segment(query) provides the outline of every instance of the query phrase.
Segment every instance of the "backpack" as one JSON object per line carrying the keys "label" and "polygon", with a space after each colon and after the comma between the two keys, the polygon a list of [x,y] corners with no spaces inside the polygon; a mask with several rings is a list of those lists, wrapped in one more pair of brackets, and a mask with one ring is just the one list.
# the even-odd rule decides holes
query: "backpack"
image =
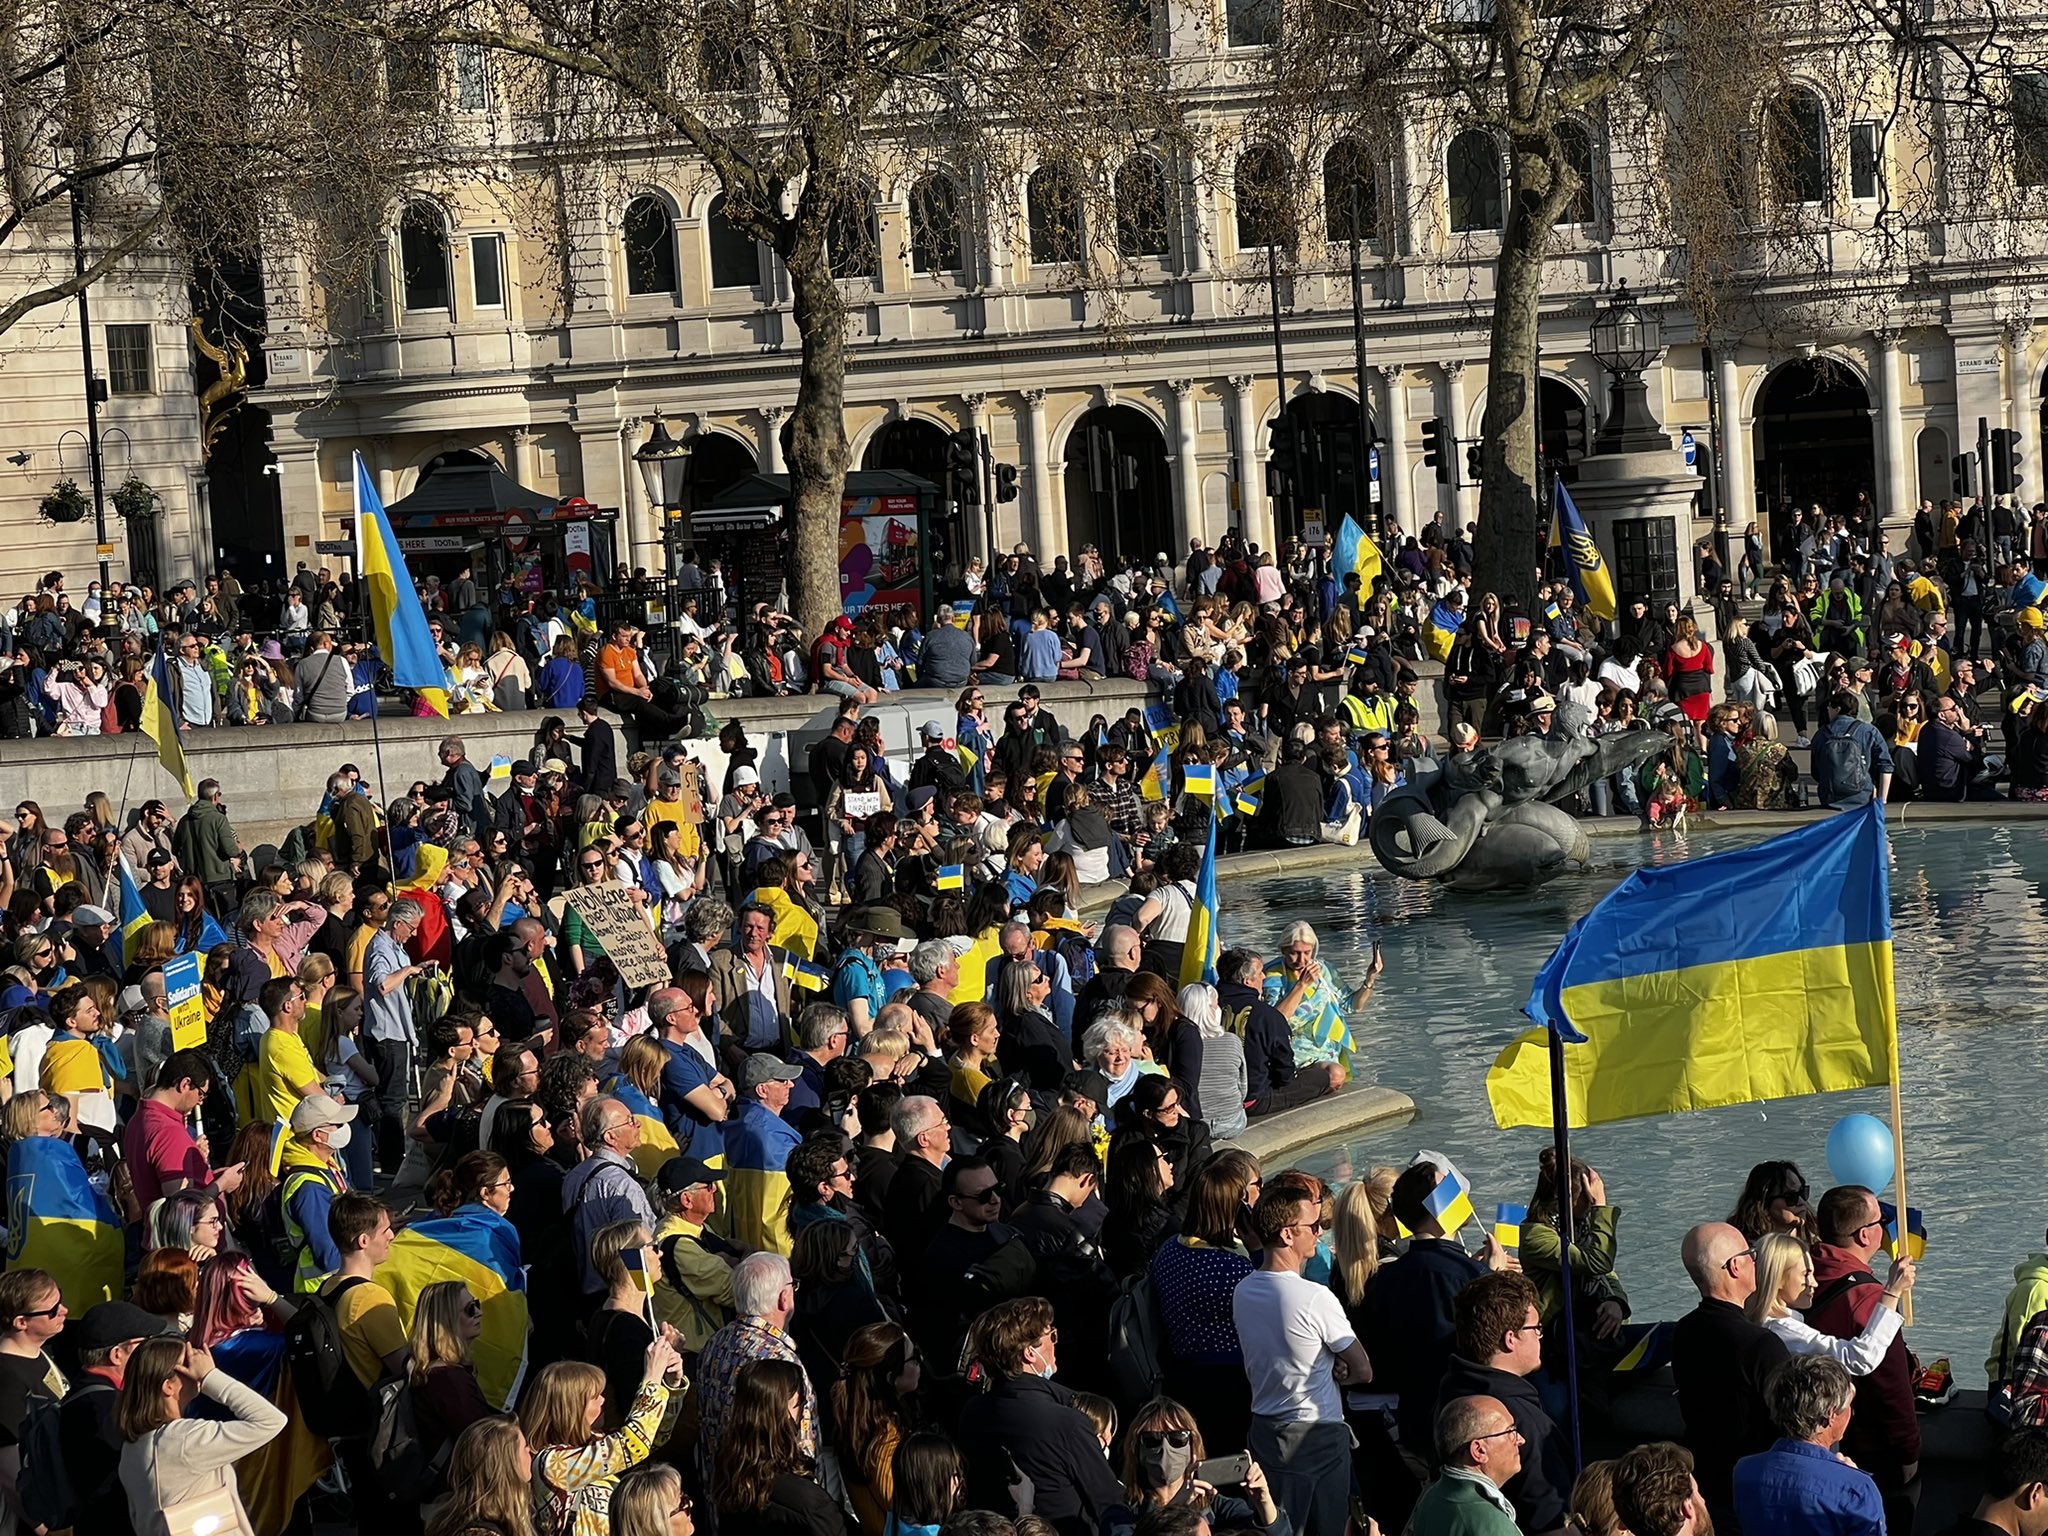
{"label": "backpack", "polygon": [[1869,775],[1867,750],[1852,730],[1839,733],[1823,733],[1815,743],[1816,754],[1828,764],[1831,802],[1856,804],[1874,797],[1874,787]]}
{"label": "backpack", "polygon": [[1124,1280],[1108,1314],[1108,1363],[1119,1400],[1135,1406],[1164,1392],[1163,1359],[1165,1332],[1147,1270],[1142,1270]]}
{"label": "backpack", "polygon": [[62,1443],[61,1413],[65,1403],[92,1393],[114,1393],[117,1388],[99,1376],[86,1376],[67,1398],[60,1399],[39,1391],[31,1394],[19,1438],[20,1452],[19,1501],[30,1523],[55,1532],[75,1526],[83,1512],[83,1502],[65,1460]]}
{"label": "backpack", "polygon": [[377,1401],[346,1359],[338,1310],[339,1300],[351,1289],[366,1282],[359,1277],[349,1277],[327,1293],[312,1292],[296,1297],[298,1309],[284,1329],[284,1358],[298,1396],[301,1415],[312,1433],[331,1439],[363,1437],[377,1427]]}
{"label": "backpack", "polygon": [[374,1391],[376,1420],[368,1444],[369,1461],[380,1485],[390,1497],[402,1503],[423,1503],[445,1492],[446,1469],[452,1454],[453,1440],[445,1440],[430,1459],[424,1452],[409,1377],[402,1375],[383,1380]]}

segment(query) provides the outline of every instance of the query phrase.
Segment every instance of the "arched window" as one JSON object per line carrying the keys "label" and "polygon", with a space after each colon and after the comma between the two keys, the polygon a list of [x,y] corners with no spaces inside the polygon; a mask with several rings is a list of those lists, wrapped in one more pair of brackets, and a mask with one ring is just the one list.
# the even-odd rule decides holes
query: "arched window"
{"label": "arched window", "polygon": [[1592,132],[1586,125],[1576,120],[1566,120],[1558,125],[1557,134],[1567,162],[1579,180],[1581,186],[1561,211],[1556,221],[1558,225],[1593,225],[1598,219],[1598,181],[1595,159],[1595,144]]}
{"label": "arched window", "polygon": [[855,183],[844,190],[831,215],[827,230],[827,257],[833,276],[840,279],[868,279],[879,281],[879,240],[874,208],[875,190],[865,183]]}
{"label": "arched window", "polygon": [[622,228],[628,295],[673,294],[679,285],[673,219],[665,202],[654,196],[643,196],[631,201],[625,213]]}
{"label": "arched window", "polygon": [[1500,150],[1492,135],[1476,128],[1459,134],[1452,142],[1445,158],[1451,231],[1455,233],[1499,230],[1503,221],[1503,197]]}
{"label": "arched window", "polygon": [[913,271],[920,273],[955,273],[963,268],[963,243],[958,194],[951,180],[942,173],[930,173],[914,184],[908,200],[910,247]]}
{"label": "arched window", "polygon": [[1143,153],[1126,160],[1116,173],[1114,187],[1118,255],[1125,257],[1164,257],[1170,253],[1169,199],[1167,180],[1157,160]]}
{"label": "arched window", "polygon": [[724,215],[726,196],[722,193],[713,198],[707,208],[705,224],[712,288],[753,288],[761,281],[758,246],[752,238],[732,224]]}
{"label": "arched window", "polygon": [[1371,240],[1379,233],[1378,189],[1373,156],[1365,144],[1355,139],[1342,139],[1330,148],[1323,160],[1323,189],[1326,238],[1332,242],[1348,242],[1354,239]]}
{"label": "arched window", "polygon": [[1829,187],[1826,112],[1819,94],[1807,87],[1794,87],[1779,100],[1771,117],[1768,140],[1775,186],[1784,202],[1796,204],[1823,204],[1828,201]]}
{"label": "arched window", "polygon": [[1278,43],[1281,37],[1281,11],[1278,0],[1226,0],[1227,44],[1232,47],[1266,46]]}
{"label": "arched window", "polygon": [[1027,216],[1030,259],[1035,264],[1078,263],[1082,247],[1082,218],[1079,185],[1071,172],[1061,166],[1044,166],[1033,172],[1027,184]]}
{"label": "arched window", "polygon": [[406,206],[398,227],[406,311],[448,310],[451,306],[451,286],[447,226],[440,212],[428,202],[415,202]]}
{"label": "arched window", "polygon": [[1236,232],[1239,249],[1246,250],[1272,245],[1285,247],[1293,245],[1293,223],[1289,195],[1291,172],[1285,155],[1276,147],[1264,144],[1251,146],[1239,157],[1234,182]]}

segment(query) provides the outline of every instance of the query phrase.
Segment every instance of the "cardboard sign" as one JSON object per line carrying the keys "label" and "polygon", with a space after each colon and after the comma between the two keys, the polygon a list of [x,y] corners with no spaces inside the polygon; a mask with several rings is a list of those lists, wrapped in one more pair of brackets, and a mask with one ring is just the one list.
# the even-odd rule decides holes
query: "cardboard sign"
{"label": "cardboard sign", "polygon": [[600,886],[575,888],[565,898],[616,965],[628,987],[659,986],[671,978],[670,966],[655,934],[625,887],[610,883]]}
{"label": "cardboard sign", "polygon": [[201,994],[201,958],[196,953],[174,956],[163,966],[173,1050],[182,1050],[204,1046],[207,1029]]}
{"label": "cardboard sign", "polygon": [[860,793],[847,793],[842,796],[842,810],[844,816],[857,822],[881,812],[881,796],[879,791]]}

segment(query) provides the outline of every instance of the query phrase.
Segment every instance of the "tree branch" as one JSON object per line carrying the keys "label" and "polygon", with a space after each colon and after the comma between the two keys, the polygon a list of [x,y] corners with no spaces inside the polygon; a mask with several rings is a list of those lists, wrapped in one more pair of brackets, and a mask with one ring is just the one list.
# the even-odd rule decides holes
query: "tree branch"
{"label": "tree branch", "polygon": [[0,335],[4,335],[27,315],[42,307],[67,301],[97,281],[148,242],[165,221],[166,214],[160,209],[89,265],[84,273],[70,275],[63,281],[24,293],[0,310]]}

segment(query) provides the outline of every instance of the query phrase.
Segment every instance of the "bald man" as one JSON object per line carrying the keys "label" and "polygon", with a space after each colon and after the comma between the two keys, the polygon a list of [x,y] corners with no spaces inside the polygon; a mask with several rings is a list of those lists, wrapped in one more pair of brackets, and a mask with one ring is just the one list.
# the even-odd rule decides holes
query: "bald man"
{"label": "bald man", "polygon": [[1130,980],[1139,970],[1143,940],[1136,929],[1123,925],[1109,925],[1102,929],[1096,941],[1097,974],[1084,986],[1074,1011],[1075,1026],[1085,1028],[1100,1013],[1120,1004]]}
{"label": "bald man", "polygon": [[1748,1241],[1738,1229],[1724,1222],[1696,1225],[1682,1241],[1681,1259],[1702,1299],[1697,1307],[1675,1324],[1672,1366],[1686,1428],[1685,1441],[1695,1454],[1695,1477],[1718,1527],[1734,1530],[1731,1481],[1736,1460],[1770,1449],[1777,1436],[1763,1397],[1767,1378],[1790,1356],[1779,1337],[1744,1316],[1741,1305],[1756,1288],[1756,1266]]}
{"label": "bald man", "polygon": [[1435,1439],[1444,1474],[1420,1497],[1409,1526],[1412,1536],[1520,1536],[1512,1505],[1500,1488],[1521,1470],[1524,1442],[1507,1407],[1494,1396],[1474,1395],[1447,1400],[1435,1418]]}

